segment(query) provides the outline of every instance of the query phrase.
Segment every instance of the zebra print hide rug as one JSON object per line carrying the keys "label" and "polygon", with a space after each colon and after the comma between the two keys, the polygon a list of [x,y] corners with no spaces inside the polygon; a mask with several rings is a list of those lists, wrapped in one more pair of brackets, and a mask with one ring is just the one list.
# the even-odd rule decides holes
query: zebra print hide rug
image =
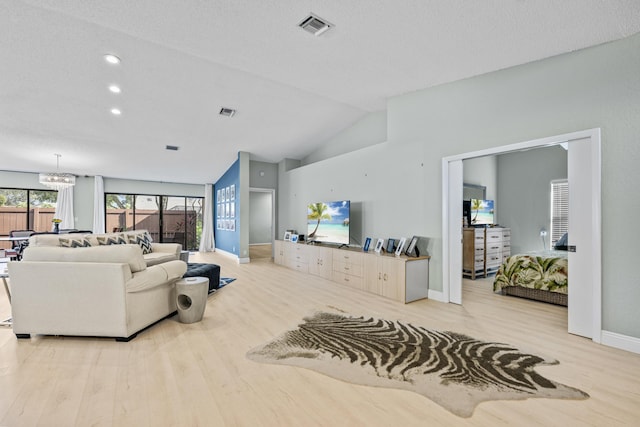
{"label": "zebra print hide rug", "polygon": [[536,373],[534,369],[537,364],[557,364],[558,362],[522,352],[506,344],[480,341],[458,333],[430,330],[399,322],[321,312],[304,319],[297,329],[286,332],[274,340],[249,351],[246,357],[257,362],[291,365],[311,369],[337,379],[363,385],[403,389],[422,394],[460,417],[470,417],[478,403],[490,400],[520,400],[533,397],[571,399],[585,399],[590,396],[580,390],[552,381]]}

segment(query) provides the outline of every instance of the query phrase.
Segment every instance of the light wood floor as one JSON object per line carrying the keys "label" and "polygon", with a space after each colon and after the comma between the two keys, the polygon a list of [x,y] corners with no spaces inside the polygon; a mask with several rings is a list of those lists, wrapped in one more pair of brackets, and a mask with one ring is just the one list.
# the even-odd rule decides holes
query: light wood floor
{"label": "light wood floor", "polygon": [[253,260],[263,259],[267,258],[268,259],[272,258],[272,244],[254,244],[249,246],[249,251],[250,259]]}
{"label": "light wood floor", "polygon": [[[240,265],[218,254],[193,255],[192,262],[213,262],[221,265],[224,277],[237,277],[236,281],[209,297],[204,320],[194,324],[180,324],[175,317],[157,324],[127,344],[105,339],[36,336],[29,340],[17,340],[9,328],[0,328],[0,426],[381,426],[516,426],[638,425],[640,417],[640,355],[598,345],[588,340],[567,334],[566,308],[491,294],[488,280],[465,281],[462,306],[426,300],[404,305],[280,267],[267,260]],[[406,391],[361,386],[343,382],[301,368],[253,363],[244,356],[248,350],[295,326],[304,315],[333,306],[355,315],[367,315],[406,321],[428,328],[457,331],[481,339],[505,342],[560,360],[560,365],[539,367],[537,371],[551,379],[586,391],[592,398],[581,401],[544,399],[486,402],[479,405],[471,419],[459,418],[422,396]],[[7,314],[9,307],[2,296],[0,315]]]}

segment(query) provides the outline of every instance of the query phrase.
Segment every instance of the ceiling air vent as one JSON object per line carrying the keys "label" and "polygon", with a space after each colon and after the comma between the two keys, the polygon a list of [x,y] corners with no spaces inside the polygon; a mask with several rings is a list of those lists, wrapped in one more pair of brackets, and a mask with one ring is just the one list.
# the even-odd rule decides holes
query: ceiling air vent
{"label": "ceiling air vent", "polygon": [[221,116],[232,117],[235,115],[236,111],[236,110],[230,108],[226,108],[224,107],[220,109],[219,113]]}
{"label": "ceiling air vent", "polygon": [[174,151],[178,151],[180,147],[171,145],[166,145],[166,150]]}
{"label": "ceiling air vent", "polygon": [[306,31],[316,36],[318,36],[330,29],[334,25],[327,22],[327,21],[312,14],[311,14],[301,22],[298,26]]}

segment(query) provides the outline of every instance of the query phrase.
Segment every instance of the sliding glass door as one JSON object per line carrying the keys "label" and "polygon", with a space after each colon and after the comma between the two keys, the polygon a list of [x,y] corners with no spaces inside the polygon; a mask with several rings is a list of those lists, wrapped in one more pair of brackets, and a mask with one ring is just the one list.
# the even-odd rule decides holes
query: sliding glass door
{"label": "sliding glass door", "polygon": [[109,193],[105,195],[106,217],[105,223],[107,231],[121,231],[137,229],[145,229],[149,231],[155,242],[169,242],[180,243],[185,250],[198,250],[202,231],[203,203],[203,198],[192,197],[150,195],[118,194]]}

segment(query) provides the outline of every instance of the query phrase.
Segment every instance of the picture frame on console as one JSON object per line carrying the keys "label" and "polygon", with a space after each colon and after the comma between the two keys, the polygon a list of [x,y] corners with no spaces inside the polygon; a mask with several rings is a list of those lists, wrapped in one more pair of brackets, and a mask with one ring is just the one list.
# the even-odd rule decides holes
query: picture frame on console
{"label": "picture frame on console", "polygon": [[368,252],[370,247],[371,242],[371,238],[367,237],[365,240],[365,243],[363,247],[363,251]]}
{"label": "picture frame on console", "polygon": [[290,241],[293,243],[297,243],[299,238],[300,237],[296,234],[292,234],[290,238]]}
{"label": "picture frame on console", "polygon": [[376,245],[374,251],[379,254],[380,254],[384,243],[384,240],[380,238],[379,238],[376,243]]}
{"label": "picture frame on console", "polygon": [[396,239],[392,238],[388,238],[387,243],[386,252],[389,253],[394,253],[395,249],[395,243]]}
{"label": "picture frame on console", "polygon": [[406,243],[406,238],[404,237],[402,237],[399,242],[397,248],[395,252],[395,256],[399,257],[401,255]]}
{"label": "picture frame on console", "polygon": [[291,236],[291,232],[289,231],[285,231],[284,236],[284,240],[286,241],[290,241]]}
{"label": "picture frame on console", "polygon": [[412,257],[418,257],[419,255],[419,251],[416,246],[418,242],[419,238],[418,236],[413,236],[409,244],[405,253],[407,256]]}

